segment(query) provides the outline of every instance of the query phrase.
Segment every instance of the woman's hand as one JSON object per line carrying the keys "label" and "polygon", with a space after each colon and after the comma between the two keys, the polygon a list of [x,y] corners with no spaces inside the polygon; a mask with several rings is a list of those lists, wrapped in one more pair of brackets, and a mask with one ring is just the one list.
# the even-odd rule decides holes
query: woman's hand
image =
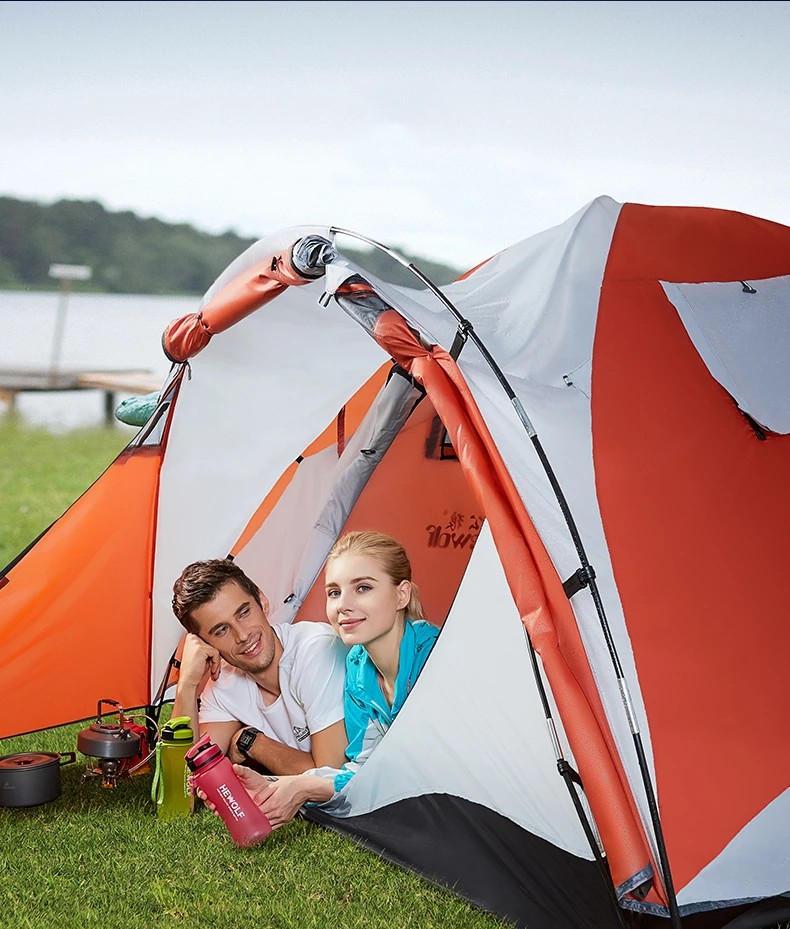
{"label": "woman's hand", "polygon": [[[246,767],[234,765],[234,769],[244,787],[269,820],[273,829],[279,828],[292,820],[300,808],[309,800],[322,802],[330,800],[334,793],[333,779],[310,775],[283,776],[279,777],[262,775]],[[214,804],[208,800],[202,790],[198,789],[196,793],[215,815],[219,815]]]}
{"label": "woman's hand", "polygon": [[302,775],[277,777],[271,776],[262,776],[247,768],[236,767],[236,771],[245,788],[270,822],[273,829],[276,829],[292,820],[304,803],[309,799],[309,782],[313,779]]}
{"label": "woman's hand", "polygon": [[[265,776],[247,767],[234,763],[233,768],[243,786],[257,805],[262,806],[257,796],[261,793],[265,795],[267,787],[271,786],[272,782],[276,782],[279,778],[272,776]],[[220,816],[215,805],[200,788],[195,788],[195,793],[216,816]]]}

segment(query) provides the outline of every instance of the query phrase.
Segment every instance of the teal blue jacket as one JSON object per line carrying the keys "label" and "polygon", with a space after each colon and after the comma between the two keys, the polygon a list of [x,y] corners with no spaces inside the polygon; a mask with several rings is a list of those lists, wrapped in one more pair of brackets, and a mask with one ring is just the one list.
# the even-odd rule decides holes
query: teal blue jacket
{"label": "teal blue jacket", "polygon": [[316,805],[335,815],[349,815],[348,805],[341,793],[381,740],[402,707],[422,670],[439,634],[439,629],[424,621],[412,621],[407,619],[400,647],[399,665],[396,679],[393,704],[389,706],[380,687],[377,670],[363,645],[355,646],[349,651],[346,662],[345,703],[345,723],[349,744],[346,750],[347,760],[342,769],[322,768],[307,772],[334,779],[334,797],[328,802]]}
{"label": "teal blue jacket", "polygon": [[392,707],[388,705],[380,687],[377,670],[363,645],[354,646],[347,655],[345,691],[345,722],[349,743],[346,752],[347,762],[334,781],[336,793],[341,790],[365,761],[387,731],[403,705],[419,675],[439,634],[439,630],[425,621],[406,621],[400,648],[399,664]]}

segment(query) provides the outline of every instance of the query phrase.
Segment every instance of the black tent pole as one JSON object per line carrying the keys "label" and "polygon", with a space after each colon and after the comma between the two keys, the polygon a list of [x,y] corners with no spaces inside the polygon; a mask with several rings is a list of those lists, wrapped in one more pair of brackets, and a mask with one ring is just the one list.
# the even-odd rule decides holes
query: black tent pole
{"label": "black tent pole", "polygon": [[669,863],[657,801],[644,749],[641,733],[628,686],[596,582],[595,573],[587,558],[585,549],[565,496],[534,427],[515,392],[497,363],[475,331],[472,325],[434,284],[412,263],[407,261],[387,246],[354,232],[337,227],[331,227],[331,234],[343,234],[364,242],[386,253],[418,278],[440,301],[458,323],[458,330],[451,354],[455,360],[468,338],[474,343],[502,386],[531,441],[554,492],[574,544],[581,566],[582,581],[579,587],[588,586],[592,597],[617,680],[624,708],[631,732],[654,832],[662,880],[666,894],[672,925],[677,929],[681,928],[681,919]]}
{"label": "black tent pole", "polygon": [[601,850],[575,786],[576,783],[584,790],[581,778],[565,758],[557,733],[551,708],[541,675],[536,653],[528,630],[522,625],[527,645],[534,677],[541,701],[557,764],[557,768],[565,783],[596,862],[599,868],[621,926],[626,927],[617,896],[610,870]]}

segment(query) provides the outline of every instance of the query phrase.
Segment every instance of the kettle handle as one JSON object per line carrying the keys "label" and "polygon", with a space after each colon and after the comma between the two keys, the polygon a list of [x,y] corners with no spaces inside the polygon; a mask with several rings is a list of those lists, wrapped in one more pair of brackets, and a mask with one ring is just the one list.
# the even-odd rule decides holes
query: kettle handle
{"label": "kettle handle", "polygon": [[124,715],[124,709],[118,701],[106,699],[102,699],[98,701],[96,722],[101,724],[102,715],[101,710],[102,704],[105,704],[113,706],[117,708],[117,712],[119,716],[119,726],[120,730],[124,730],[124,724],[125,720]]}
{"label": "kettle handle", "polygon": [[[65,753],[59,753],[60,759],[60,766],[62,766],[76,762],[76,752],[67,752]],[[64,762],[64,758],[67,759]]]}

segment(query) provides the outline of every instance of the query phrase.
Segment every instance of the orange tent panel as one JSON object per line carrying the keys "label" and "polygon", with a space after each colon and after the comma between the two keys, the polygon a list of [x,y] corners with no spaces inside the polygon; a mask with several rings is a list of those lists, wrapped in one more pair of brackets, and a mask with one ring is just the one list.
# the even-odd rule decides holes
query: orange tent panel
{"label": "orange tent panel", "polygon": [[592,387],[593,450],[601,514],[645,702],[655,763],[660,811],[676,886],[681,889],[766,805],[790,786],[790,743],[783,735],[790,712],[785,651],[774,644],[786,641],[787,595],[782,582],[790,555],[790,436],[772,435],[760,442],[726,391],[712,378],[658,281],[693,282],[767,278],[790,273],[790,229],[748,216],[716,210],[682,210],[624,205],[603,284],[595,344]]}
{"label": "orange tent panel", "polygon": [[91,716],[99,699],[115,699],[125,706],[140,706],[148,702],[152,571],[157,489],[161,458],[160,447],[146,447],[123,452],[102,476],[7,574],[0,590],[0,638],[5,644],[0,670],[0,688],[5,696],[0,704],[0,738],[17,733],[20,719],[29,731]]}

